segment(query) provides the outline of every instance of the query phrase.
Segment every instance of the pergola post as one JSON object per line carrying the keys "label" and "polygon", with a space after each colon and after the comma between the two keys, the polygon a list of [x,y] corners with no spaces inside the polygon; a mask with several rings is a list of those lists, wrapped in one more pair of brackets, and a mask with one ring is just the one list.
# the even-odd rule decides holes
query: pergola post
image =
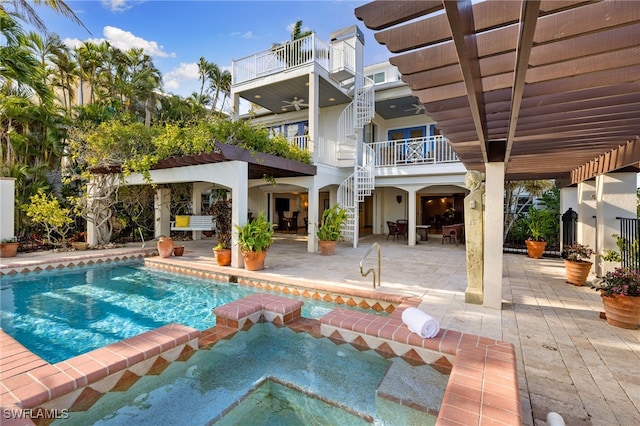
{"label": "pergola post", "polygon": [[498,309],[502,308],[503,251],[504,207],[504,196],[505,166],[503,162],[487,162],[485,166],[486,179],[485,194],[484,239],[484,264],[483,277],[484,287],[483,306]]}

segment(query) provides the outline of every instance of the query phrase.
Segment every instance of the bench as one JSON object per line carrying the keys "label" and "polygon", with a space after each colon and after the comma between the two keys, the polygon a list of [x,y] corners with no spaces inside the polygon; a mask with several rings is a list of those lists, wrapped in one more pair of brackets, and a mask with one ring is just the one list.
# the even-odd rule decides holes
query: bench
{"label": "bench", "polygon": [[170,222],[170,227],[171,231],[214,231],[214,225],[213,216],[176,216],[176,220]]}

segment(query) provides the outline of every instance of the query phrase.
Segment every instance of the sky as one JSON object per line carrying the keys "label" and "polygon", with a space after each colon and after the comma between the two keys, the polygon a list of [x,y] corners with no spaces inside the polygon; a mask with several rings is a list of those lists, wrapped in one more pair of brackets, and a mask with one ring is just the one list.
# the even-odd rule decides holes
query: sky
{"label": "sky", "polygon": [[58,34],[67,45],[74,47],[85,41],[99,42],[106,40],[120,49],[141,48],[152,57],[156,66],[162,72],[164,92],[187,97],[199,88],[197,66],[200,56],[224,69],[231,70],[231,61],[269,49],[273,43],[289,40],[293,24],[299,20],[303,20],[303,30],[313,30],[320,39],[328,43],[331,32],[353,25],[358,25],[365,35],[365,66],[387,61],[390,55],[387,49],[375,41],[373,34],[354,15],[354,8],[370,2],[341,0],[237,1],[203,0],[195,1],[167,0],[95,0],[85,1],[65,0],[91,33],[72,21],[45,8],[36,9],[46,24],[48,31]]}

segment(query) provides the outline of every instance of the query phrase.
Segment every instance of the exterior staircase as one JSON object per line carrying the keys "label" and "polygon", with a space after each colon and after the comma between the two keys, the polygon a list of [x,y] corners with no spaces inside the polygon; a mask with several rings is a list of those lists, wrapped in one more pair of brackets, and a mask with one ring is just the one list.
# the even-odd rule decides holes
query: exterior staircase
{"label": "exterior staircase", "polygon": [[336,157],[341,167],[354,167],[353,173],[342,182],[338,189],[337,200],[339,205],[347,210],[347,221],[342,230],[342,234],[345,239],[353,241],[354,247],[358,244],[358,218],[359,204],[366,196],[370,196],[374,187],[374,152],[372,148],[363,144],[361,136],[364,126],[370,122],[375,114],[374,81],[363,74],[363,58],[364,36],[355,25],[331,34],[330,75],[353,100],[342,112],[338,120],[336,148]]}
{"label": "exterior staircase", "polygon": [[359,203],[364,201],[364,197],[370,196],[374,187],[374,152],[372,148],[362,143],[359,138],[365,125],[371,121],[375,113],[374,100],[374,81],[358,73],[355,77],[354,97],[352,102],[344,109],[339,118],[338,125],[337,158],[341,161],[350,161],[354,166],[354,172],[343,181],[339,187],[337,196],[338,204],[347,209],[348,218],[342,232],[345,239],[354,242],[354,248],[357,244],[358,234],[358,211]]}

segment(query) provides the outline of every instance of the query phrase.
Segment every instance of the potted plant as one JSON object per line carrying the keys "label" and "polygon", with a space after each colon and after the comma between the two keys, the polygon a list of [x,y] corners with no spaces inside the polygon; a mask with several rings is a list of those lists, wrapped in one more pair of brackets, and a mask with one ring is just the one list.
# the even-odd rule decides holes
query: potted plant
{"label": "potted plant", "polygon": [[587,245],[576,243],[563,247],[562,254],[566,270],[567,278],[567,282],[581,287],[585,283],[593,263],[589,259],[594,253],[592,249]]}
{"label": "potted plant", "polygon": [[607,272],[600,285],[591,286],[601,293],[605,313],[606,321],[611,325],[627,329],[636,329],[640,320],[640,272],[626,268],[615,268],[614,272]]}
{"label": "potted plant", "polygon": [[173,238],[162,235],[158,239],[157,246],[158,252],[160,257],[165,258],[169,258],[173,253],[174,247],[174,243]]}
{"label": "potted plant", "polygon": [[215,232],[217,239],[217,244],[213,249],[215,259],[217,264],[221,266],[227,266],[231,264],[231,250],[230,248],[232,236],[232,225],[231,212],[232,214],[231,200],[217,200],[212,206],[210,210],[211,214],[212,214],[215,227]]}
{"label": "potted plant", "polygon": [[538,209],[534,207],[531,207],[528,212],[528,216],[523,220],[529,232],[529,237],[525,242],[527,249],[527,253],[529,257],[536,259],[542,258],[547,243],[544,238],[544,237],[551,228],[553,218],[546,210]]}
{"label": "potted plant", "polygon": [[16,257],[17,251],[19,244],[17,238],[14,236],[9,238],[3,239],[0,243],[0,257],[4,258],[7,257]]}
{"label": "potted plant", "polygon": [[319,248],[322,255],[333,255],[335,254],[337,242],[342,239],[342,227],[347,219],[347,210],[337,204],[324,211],[321,220],[320,225],[316,233],[319,240]]}
{"label": "potted plant", "polygon": [[68,243],[76,250],[81,250],[79,251],[87,250],[88,246],[88,244],[86,241],[84,232],[77,232],[67,239]]}
{"label": "potted plant", "polygon": [[260,214],[250,221],[246,222],[243,226],[236,225],[236,229],[238,233],[238,245],[244,259],[245,269],[253,271],[264,269],[264,263],[267,251],[273,241],[272,237],[274,232],[272,223],[268,222],[262,211]]}

